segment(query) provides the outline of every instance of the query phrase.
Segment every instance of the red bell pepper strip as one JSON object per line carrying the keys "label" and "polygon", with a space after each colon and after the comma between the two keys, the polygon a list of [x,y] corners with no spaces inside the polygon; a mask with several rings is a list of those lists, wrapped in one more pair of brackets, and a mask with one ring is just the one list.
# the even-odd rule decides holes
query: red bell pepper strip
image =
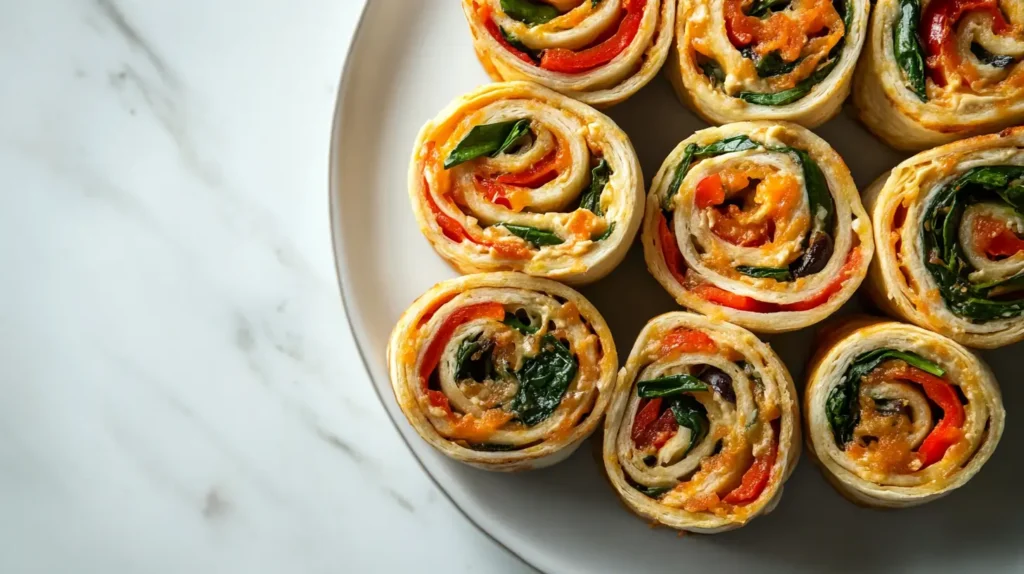
{"label": "red bell pepper strip", "polygon": [[684,270],[685,272],[685,260],[678,248],[675,236],[668,224],[666,217],[662,213],[659,223],[659,240],[661,245],[662,255],[671,274],[681,285],[685,283]]}
{"label": "red bell pepper strip", "polygon": [[[508,259],[529,259],[531,255],[529,250],[522,241],[497,241],[491,242],[484,239],[475,238],[455,220],[440,210],[433,198],[425,174],[423,180],[424,195],[430,209],[446,237],[457,243],[467,240],[473,243],[493,248],[500,257]],[[439,161],[435,147],[433,142],[429,142],[426,147],[425,162],[435,164]]]}
{"label": "red bell pepper strip", "polygon": [[924,371],[908,365],[905,370],[908,378],[922,385],[928,398],[942,409],[944,415],[918,448],[918,458],[922,464],[922,469],[941,460],[949,448],[961,439],[965,415],[961,402],[953,387],[942,379]]}
{"label": "red bell pepper strip", "polygon": [[759,498],[769,482],[771,471],[776,461],[778,446],[773,438],[770,447],[769,452],[756,458],[753,464],[743,475],[740,486],[730,492],[723,498],[724,502],[736,505],[747,504]]}
{"label": "red bell pepper strip", "polygon": [[453,413],[451,407],[449,399],[442,391],[436,390],[428,390],[427,395],[429,404],[434,407],[438,407],[446,411],[446,415],[450,417]]}
{"label": "red bell pepper strip", "polygon": [[477,177],[475,181],[477,188],[491,203],[502,206],[511,210],[511,204],[505,194],[505,189],[503,185],[494,180]]}
{"label": "red bell pepper strip", "polygon": [[762,313],[768,313],[778,311],[778,305],[764,302],[745,296],[733,293],[710,284],[701,284],[695,286],[691,289],[695,294],[708,301],[718,305],[738,310]]}
{"label": "red bell pepper strip", "polygon": [[563,153],[561,147],[557,151],[553,151],[528,169],[519,173],[507,174],[503,174],[497,178],[497,182],[504,184],[533,188],[537,188],[554,179],[558,174],[558,167],[563,157]]}
{"label": "red bell pepper strip", "polygon": [[991,258],[1012,256],[1024,249],[1024,241],[1008,228],[1004,222],[994,218],[981,216],[975,219],[973,229],[975,242],[979,249]]}
{"label": "red bell pepper strip", "polygon": [[717,172],[704,178],[697,184],[695,192],[695,204],[698,209],[704,209],[713,206],[722,204],[725,200],[725,191],[721,177]]}
{"label": "red bell pepper strip", "polygon": [[555,72],[571,74],[585,72],[608,63],[626,49],[632,42],[638,33],[646,4],[646,0],[626,0],[623,5],[627,13],[620,22],[618,29],[611,37],[596,45],[579,51],[575,51],[563,48],[554,48],[545,50],[542,55],[540,64],[541,68]]}
{"label": "red bell pepper strip", "polygon": [[460,243],[464,240],[474,241],[466,231],[457,221],[446,214],[440,209],[434,200],[430,191],[425,175],[423,179],[424,194],[431,212],[434,214],[436,222],[442,230],[444,235],[453,242]]}
{"label": "red bell pepper strip", "polygon": [[650,399],[640,399],[645,402],[639,410],[634,420],[631,436],[634,443],[640,439],[644,430],[656,420],[662,403],[662,397]]}
{"label": "red bell pepper strip", "polygon": [[682,328],[678,328],[673,330],[664,337],[661,342],[661,350],[664,355],[672,352],[691,353],[715,353],[718,349],[716,343],[704,332],[692,329]]}
{"label": "red bell pepper strip", "polygon": [[803,301],[779,306],[780,310],[785,311],[803,311],[813,309],[827,302],[833,296],[837,293],[842,290],[844,284],[860,264],[861,260],[860,252],[860,248],[855,248],[851,252],[836,278],[815,296]]}
{"label": "red bell pepper strip", "polygon": [[[444,235],[454,242],[460,243],[464,240],[474,241],[467,231],[454,219],[441,211],[437,204],[433,199],[425,172],[422,177],[424,196],[432,213],[433,213],[438,226],[443,230]],[[424,158],[424,163],[429,164],[436,164],[438,161],[438,154],[434,142],[428,142],[425,146]]]}
{"label": "red bell pepper strip", "polygon": [[664,445],[678,430],[678,424],[672,409],[667,409],[655,422],[647,426],[634,441],[637,448],[643,448],[648,446],[652,446],[657,449]]}
{"label": "red bell pepper strip", "polygon": [[494,302],[485,302],[467,305],[456,310],[443,320],[427,347],[421,364],[420,373],[422,388],[427,391],[430,375],[437,368],[444,350],[457,328],[463,324],[473,320],[485,318],[501,321],[505,315],[504,307],[500,303]]}
{"label": "red bell pepper strip", "polygon": [[933,81],[942,87],[947,83],[946,74],[960,65],[961,58],[958,52],[954,33],[956,25],[966,12],[981,11],[989,13],[993,19],[993,32],[1000,35],[1012,27],[1000,10],[998,0],[933,0],[925,7],[922,17],[922,33],[928,53],[927,64]]}

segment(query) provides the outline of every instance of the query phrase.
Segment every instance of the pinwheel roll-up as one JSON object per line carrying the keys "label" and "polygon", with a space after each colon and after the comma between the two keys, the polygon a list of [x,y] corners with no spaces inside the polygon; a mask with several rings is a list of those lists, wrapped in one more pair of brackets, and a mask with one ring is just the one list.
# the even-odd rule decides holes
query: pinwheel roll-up
{"label": "pinwheel roll-up", "polygon": [[865,0],[680,0],[676,23],[676,39],[668,71],[681,101],[708,121],[717,124],[749,120],[788,120],[813,128],[836,115],[849,92],[853,72],[866,35],[870,3]]}
{"label": "pinwheel roll-up", "polygon": [[964,485],[982,468],[997,446],[1003,430],[1005,414],[998,385],[991,371],[979,358],[955,342],[933,332],[902,323],[854,319],[827,335],[810,365],[804,405],[807,447],[827,478],[844,496],[859,504],[881,507],[908,507],[934,500]]}
{"label": "pinwheel roll-up", "polygon": [[495,81],[530,80],[594,106],[605,107],[624,101],[649,82],[666,61],[670,47],[676,0],[462,0],[462,5],[471,29],[475,51],[484,68]]}
{"label": "pinwheel roll-up", "polygon": [[852,295],[865,276],[873,251],[870,224],[849,171],[837,153],[822,139],[796,124],[754,122],[733,124],[699,131],[675,148],[656,175],[648,197],[642,238],[647,265],[652,274],[681,305],[708,315],[714,315],[759,332],[785,332],[805,327],[828,317]]}
{"label": "pinwheel roll-up", "polygon": [[909,150],[919,150],[972,135],[991,132],[1024,122],[1024,3],[1019,0],[878,0],[874,8],[867,46],[855,77],[854,101],[861,118],[869,128],[893,147]]}
{"label": "pinwheel roll-up", "polygon": [[643,328],[624,368],[620,371],[613,400],[604,427],[603,458],[610,481],[628,507],[643,517],[674,528],[695,532],[712,533],[738,528],[755,517],[771,511],[781,497],[783,485],[799,459],[800,433],[798,397],[788,370],[770,347],[741,327],[687,312],[673,312],[656,317]]}
{"label": "pinwheel roll-up", "polygon": [[868,293],[887,312],[973,347],[996,348],[1024,339],[1024,227],[1024,128],[1014,128],[995,135],[980,136],[933,149],[908,159],[877,181],[864,195],[872,214],[879,253],[869,272]]}
{"label": "pinwheel roll-up", "polygon": [[420,228],[438,253],[462,273],[513,270],[575,284],[585,284],[606,275],[623,259],[639,227],[644,185],[640,166],[628,137],[610,118],[583,104],[527,81],[488,85],[460,98],[422,129],[414,149],[409,176],[409,193]]}
{"label": "pinwheel roll-up", "polygon": [[614,340],[601,314],[579,293],[559,283],[512,272],[500,272],[464,276],[437,284],[413,303],[394,328],[388,346],[389,375],[399,405],[416,431],[431,445],[449,457],[488,470],[513,471],[547,466],[565,459],[597,426],[609,402],[618,363]]}

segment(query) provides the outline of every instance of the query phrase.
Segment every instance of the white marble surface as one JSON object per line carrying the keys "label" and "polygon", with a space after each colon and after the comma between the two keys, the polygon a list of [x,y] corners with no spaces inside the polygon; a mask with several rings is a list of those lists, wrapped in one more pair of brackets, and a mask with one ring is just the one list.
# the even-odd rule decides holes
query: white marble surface
{"label": "white marble surface", "polygon": [[469,524],[423,473],[387,419],[358,360],[339,299],[330,247],[326,189],[329,131],[341,65],[362,0],[177,0],[34,0],[4,3],[0,13],[0,270],[0,572],[106,573],[453,571],[526,571],[526,567]]}

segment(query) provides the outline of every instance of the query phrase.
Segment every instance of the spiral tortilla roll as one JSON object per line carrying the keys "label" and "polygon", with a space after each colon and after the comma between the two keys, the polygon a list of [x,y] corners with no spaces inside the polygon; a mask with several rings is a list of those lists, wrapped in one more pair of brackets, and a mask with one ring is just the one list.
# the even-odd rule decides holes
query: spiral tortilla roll
{"label": "spiral tortilla roll", "polygon": [[796,124],[751,122],[701,130],[682,142],[668,156],[654,180],[648,197],[642,237],[647,268],[680,305],[708,315],[716,316],[758,332],[783,332],[802,328],[828,317],[852,296],[863,279],[874,250],[869,221],[849,171],[837,153],[822,139]]}
{"label": "spiral tortilla roll", "polygon": [[676,0],[549,0],[461,0],[472,34],[475,51],[484,68],[495,81],[530,80],[596,107],[606,107],[626,100],[652,79],[665,62],[671,42]]}
{"label": "spiral tortilla roll", "polygon": [[644,184],[640,166],[628,137],[610,118],[585,105],[530,82],[509,82],[485,86],[458,99],[422,129],[414,148],[409,175],[409,193],[420,228],[437,252],[462,273],[514,270],[575,284],[589,283],[607,274],[622,260],[640,225]]}
{"label": "spiral tortilla roll", "polygon": [[601,314],[579,293],[559,283],[512,272],[499,272],[464,276],[439,283],[415,301],[400,318],[391,335],[387,351],[390,378],[398,404],[416,431],[431,445],[449,457],[486,470],[515,471],[552,465],[568,456],[596,428],[608,404],[618,363],[613,338]]}
{"label": "spiral tortilla roll", "polygon": [[854,69],[866,35],[870,5],[868,0],[795,0],[781,3],[768,0],[681,0],[677,14],[675,43],[667,72],[684,104],[709,122],[718,124],[751,120],[787,120],[812,128],[823,123],[837,114],[849,92]]}
{"label": "spiral tortilla roll", "polygon": [[867,46],[855,76],[853,101],[863,122],[877,135],[897,149],[919,150],[969,136],[995,131],[1024,122],[1024,3],[1017,0],[879,0],[874,7]]}
{"label": "spiral tortilla roll", "polygon": [[671,527],[694,532],[713,533],[738,528],[757,516],[771,511],[781,498],[782,486],[798,462],[800,446],[799,406],[796,391],[786,367],[769,347],[741,327],[687,312],[671,312],[652,319],[641,332],[619,377],[604,428],[603,459],[610,481],[626,505],[638,515]]}
{"label": "spiral tortilla roll", "polygon": [[924,152],[910,158],[876,181],[864,195],[875,225],[875,238],[880,250],[869,271],[868,292],[877,303],[889,313],[973,347],[996,348],[1024,339],[1024,240],[1020,239],[1024,226],[1024,128],[1012,128],[998,134],[977,137]]}
{"label": "spiral tortilla roll", "polygon": [[981,468],[993,453],[1003,432],[1005,414],[998,385],[990,369],[978,357],[951,340],[921,328],[901,323],[861,319],[848,322],[826,337],[810,365],[804,400],[807,448],[827,478],[846,498],[863,505],[898,508],[913,506],[939,498],[966,484]]}

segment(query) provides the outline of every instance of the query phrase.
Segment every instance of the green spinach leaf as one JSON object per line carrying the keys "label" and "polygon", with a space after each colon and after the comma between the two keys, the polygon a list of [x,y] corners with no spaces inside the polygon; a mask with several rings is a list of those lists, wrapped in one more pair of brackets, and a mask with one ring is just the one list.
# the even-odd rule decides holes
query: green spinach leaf
{"label": "green spinach leaf", "polygon": [[552,232],[538,229],[533,227],[527,226],[504,223],[498,223],[495,227],[502,227],[506,229],[511,233],[525,240],[536,247],[549,246],[562,244],[565,241]]}
{"label": "green spinach leaf", "polygon": [[737,97],[749,103],[766,106],[780,106],[792,103],[804,97],[818,84],[826,78],[839,63],[839,58],[832,58],[830,61],[820,66],[809,76],[790,89],[774,93],[740,92]]}
{"label": "green spinach leaf", "polygon": [[789,268],[776,268],[749,266],[741,266],[734,267],[738,272],[744,275],[757,278],[768,278],[782,282],[792,280],[792,276]]}
{"label": "green spinach leaf", "polygon": [[682,455],[684,456],[705,437],[709,427],[705,407],[692,396],[682,395],[671,399],[670,406],[677,423],[681,427],[688,428],[691,432],[689,445]]}
{"label": "green spinach leaf", "polygon": [[1003,296],[1020,290],[1016,276],[1000,281],[977,284],[971,282],[969,276],[973,269],[964,256],[959,242],[958,231],[966,205],[975,201],[1001,199],[1020,214],[1024,188],[1024,167],[1006,165],[1002,166],[984,166],[971,169],[936,192],[925,211],[922,226],[922,238],[925,249],[925,265],[939,286],[939,291],[950,311],[959,316],[978,323],[1024,315],[1024,298],[992,300],[996,296]]}
{"label": "green spinach leaf", "polygon": [[698,63],[698,65],[704,75],[709,78],[713,86],[717,87],[724,84],[726,77],[725,73],[717,61],[710,59],[704,59]]}
{"label": "green spinach leaf", "polygon": [[483,381],[493,377],[494,369],[492,358],[493,342],[489,340],[479,341],[480,335],[474,337],[463,339],[456,355],[456,380],[471,379],[477,381]]}
{"label": "green spinach leaf", "polygon": [[835,206],[825,176],[817,164],[806,151],[789,147],[791,152],[797,155],[802,167],[812,220],[812,232],[823,232],[831,234],[834,220]]}
{"label": "green spinach leaf", "polygon": [[595,242],[604,240],[611,236],[615,228],[616,222],[611,222],[604,232],[600,234],[591,237],[591,241]]}
{"label": "green spinach leaf", "polygon": [[664,494],[672,490],[675,487],[648,487],[634,483],[633,487],[642,494],[650,498],[658,499]]}
{"label": "green spinach leaf", "polygon": [[506,314],[502,322],[506,325],[515,329],[526,335],[534,334],[540,329],[537,327],[520,319],[516,314],[506,313]]}
{"label": "green spinach leaf", "polygon": [[545,23],[561,15],[557,9],[550,5],[529,0],[501,0],[500,4],[503,12],[512,19],[522,22],[530,26],[533,26]]}
{"label": "green spinach leaf", "polygon": [[470,131],[451,152],[444,162],[444,168],[448,169],[470,160],[485,156],[494,157],[510,148],[521,140],[530,130],[530,119],[520,119],[475,126]]}
{"label": "green spinach leaf", "polygon": [[540,351],[537,355],[524,359],[521,369],[514,374],[519,382],[517,392],[510,405],[510,409],[518,420],[529,426],[533,426],[547,419],[559,405],[578,370],[578,361],[564,344],[549,334],[542,338]]}
{"label": "green spinach leaf", "polygon": [[764,78],[782,75],[791,72],[802,61],[801,57],[791,62],[784,61],[778,51],[773,51],[758,59],[755,54],[752,58],[755,62],[755,68],[759,77]]}
{"label": "green spinach leaf", "polygon": [[996,192],[1005,202],[1019,212],[1024,213],[1024,181],[1008,182],[1005,187],[999,187]]}
{"label": "green spinach leaf", "polygon": [[582,197],[580,207],[588,210],[599,216],[604,216],[600,204],[601,195],[610,178],[611,172],[609,165],[605,159],[601,158],[598,163],[591,171],[591,179],[589,189]]}
{"label": "green spinach leaf", "polygon": [[762,18],[770,15],[771,12],[781,10],[790,4],[792,0],[754,0],[749,11],[748,10],[747,15]]}
{"label": "green spinach leaf", "polygon": [[919,40],[918,27],[920,20],[920,0],[900,0],[899,14],[893,28],[893,46],[897,63],[903,71],[909,88],[923,101],[928,101],[926,87],[924,67],[923,50]]}
{"label": "green spinach leaf", "polygon": [[540,51],[532,49],[525,45],[516,37],[499,26],[499,31],[507,43],[516,49],[528,55],[535,63],[539,61],[541,56]]}
{"label": "green spinach leaf", "polygon": [[671,211],[671,200],[678,191],[685,176],[694,160],[722,155],[730,153],[749,150],[762,147],[745,135],[736,135],[702,147],[695,144],[690,144],[685,148],[683,158],[677,166],[673,178],[662,202],[662,208],[666,211]]}
{"label": "green spinach leaf", "polygon": [[675,396],[690,391],[704,391],[708,390],[707,384],[695,377],[687,374],[676,374],[638,382],[637,387],[638,396],[644,398],[651,398]]}

